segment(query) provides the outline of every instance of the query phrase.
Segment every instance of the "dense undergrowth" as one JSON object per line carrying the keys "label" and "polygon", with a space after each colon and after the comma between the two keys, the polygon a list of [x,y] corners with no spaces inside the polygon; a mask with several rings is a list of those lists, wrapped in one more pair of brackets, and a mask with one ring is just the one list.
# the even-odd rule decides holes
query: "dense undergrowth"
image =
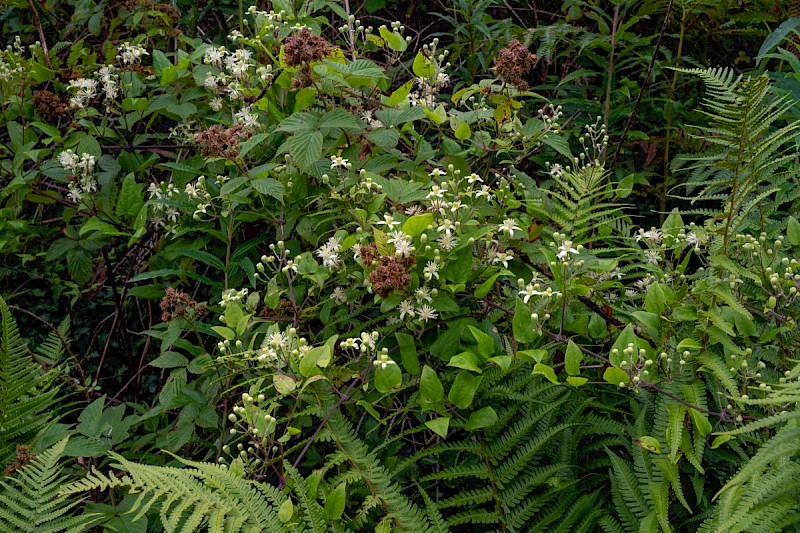
{"label": "dense undergrowth", "polygon": [[0,531],[720,531],[795,531],[800,523],[800,366],[797,359],[800,270],[798,158],[799,3],[722,1],[513,2],[458,0],[452,2],[336,1],[206,2],[16,0],[0,5],[7,48],[0,52],[0,317]]}

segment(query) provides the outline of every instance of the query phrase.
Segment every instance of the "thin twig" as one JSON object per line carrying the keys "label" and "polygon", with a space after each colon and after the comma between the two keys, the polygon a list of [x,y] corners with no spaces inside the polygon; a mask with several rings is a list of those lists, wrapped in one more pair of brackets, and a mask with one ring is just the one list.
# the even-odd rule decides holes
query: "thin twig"
{"label": "thin twig", "polygon": [[674,0],[670,0],[668,5],[659,35],[654,48],[653,55],[650,62],[643,82],[633,107],[629,116],[622,134],[619,140],[609,168],[613,168],[618,160],[624,141],[635,117],[645,90],[648,86],[648,81],[652,72],[656,59],[672,10]]}

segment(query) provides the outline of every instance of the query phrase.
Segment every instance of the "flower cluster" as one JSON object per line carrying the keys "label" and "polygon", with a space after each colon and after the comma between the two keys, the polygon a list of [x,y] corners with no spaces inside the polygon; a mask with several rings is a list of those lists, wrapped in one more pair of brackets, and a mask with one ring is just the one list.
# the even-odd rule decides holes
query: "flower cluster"
{"label": "flower cluster", "polygon": [[145,48],[137,45],[132,45],[128,42],[123,42],[117,49],[122,61],[123,65],[129,66],[138,63],[144,55],[149,55]]}
{"label": "flower cluster", "polygon": [[322,260],[323,266],[332,270],[337,269],[341,264],[341,256],[340,258],[341,246],[340,241],[335,237],[330,237],[327,242],[314,253]]}
{"label": "flower cluster", "polygon": [[59,162],[62,167],[70,173],[70,180],[68,184],[68,197],[76,203],[82,201],[84,196],[97,191],[97,183],[93,176],[96,161],[95,157],[88,153],[82,153],[80,156],[71,150],[68,149],[61,152],[58,157]]}

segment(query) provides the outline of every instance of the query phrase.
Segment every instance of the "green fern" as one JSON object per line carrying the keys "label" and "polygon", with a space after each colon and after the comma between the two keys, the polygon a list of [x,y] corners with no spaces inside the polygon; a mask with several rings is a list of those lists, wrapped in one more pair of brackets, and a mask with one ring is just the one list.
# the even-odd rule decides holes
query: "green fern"
{"label": "green fern", "polygon": [[540,202],[534,202],[531,206],[537,216],[543,220],[549,220],[557,229],[565,234],[576,243],[588,243],[598,240],[602,229],[604,243],[609,243],[608,230],[620,224],[624,227],[624,205],[610,200],[615,195],[603,166],[588,165],[575,169],[565,169],[560,172],[550,173],[554,186],[549,189],[538,189],[540,196]]}
{"label": "green fern", "polygon": [[20,336],[16,323],[5,301],[0,296],[0,464],[5,465],[12,461],[17,444],[28,443],[32,441],[37,433],[51,421],[59,388],[56,382],[61,370],[57,368],[46,371],[32,359]]}
{"label": "green fern", "polygon": [[800,133],[800,121],[795,121],[780,127],[776,126],[795,102],[785,97],[776,97],[772,91],[766,74],[755,77],[735,76],[731,69],[695,69],[677,69],[677,71],[698,75],[707,86],[707,96],[704,101],[710,122],[709,126],[699,128],[699,138],[712,147],[707,153],[676,158],[675,169],[689,162],[687,169],[693,171],[685,185],[691,202],[713,202],[723,206],[713,214],[723,253],[727,252],[732,238],[749,226],[761,228],[762,221],[752,222],[751,217],[757,214],[770,215],[797,196],[796,186],[789,181],[797,175],[799,169],[792,146]]}
{"label": "green fern", "polygon": [[75,515],[74,511],[80,502],[59,494],[59,489],[65,484],[67,477],[61,474],[62,468],[58,462],[68,442],[64,439],[37,457],[34,461],[18,471],[15,476],[0,479],[0,531],[7,532],[46,533],[65,531],[76,532],[87,530],[99,522],[100,515],[90,514]]}
{"label": "green fern", "polygon": [[113,452],[110,456],[116,461],[112,466],[127,473],[120,477],[113,473],[105,474],[95,469],[84,479],[73,483],[63,489],[62,494],[84,493],[91,490],[126,489],[132,494],[139,494],[130,512],[135,514],[135,521],[153,509],[157,507],[163,531],[192,533],[203,530],[214,532],[276,532],[291,531],[290,527],[278,518],[277,510],[285,500],[285,496],[272,486],[250,482],[229,471],[225,466],[177,458],[189,468],[162,467],[134,463]]}

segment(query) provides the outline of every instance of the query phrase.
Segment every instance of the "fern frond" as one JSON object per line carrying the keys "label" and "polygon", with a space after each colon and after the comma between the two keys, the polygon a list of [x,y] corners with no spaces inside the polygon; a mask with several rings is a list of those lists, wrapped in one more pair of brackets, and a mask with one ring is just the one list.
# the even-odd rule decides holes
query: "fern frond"
{"label": "fern frond", "polygon": [[56,381],[61,371],[57,367],[45,372],[29,355],[27,349],[20,336],[16,323],[5,301],[0,296],[0,464],[9,464],[13,459],[16,445],[30,442],[38,432],[50,422],[57,403],[56,396],[60,391]]}
{"label": "fern frond", "polygon": [[70,484],[62,490],[62,494],[73,494],[94,490],[121,488],[140,494],[130,512],[138,519],[158,504],[160,521],[166,532],[184,531],[193,533],[203,527],[210,532],[249,531],[288,531],[287,526],[277,518],[277,507],[285,499],[276,488],[267,485],[254,483],[236,476],[220,465],[177,459],[191,468],[179,468],[138,464],[127,460],[118,454],[109,453],[116,462],[113,466],[126,472],[121,478],[112,473],[106,475],[94,469],[85,479]]}
{"label": "fern frond", "polygon": [[74,511],[80,501],[59,494],[60,487],[66,482],[67,476],[63,475],[59,461],[68,441],[65,438],[40,455],[35,461],[21,469],[14,477],[5,477],[0,480],[0,531],[34,533],[47,533],[65,531],[84,531],[100,522],[101,515],[87,513],[75,516]]}

